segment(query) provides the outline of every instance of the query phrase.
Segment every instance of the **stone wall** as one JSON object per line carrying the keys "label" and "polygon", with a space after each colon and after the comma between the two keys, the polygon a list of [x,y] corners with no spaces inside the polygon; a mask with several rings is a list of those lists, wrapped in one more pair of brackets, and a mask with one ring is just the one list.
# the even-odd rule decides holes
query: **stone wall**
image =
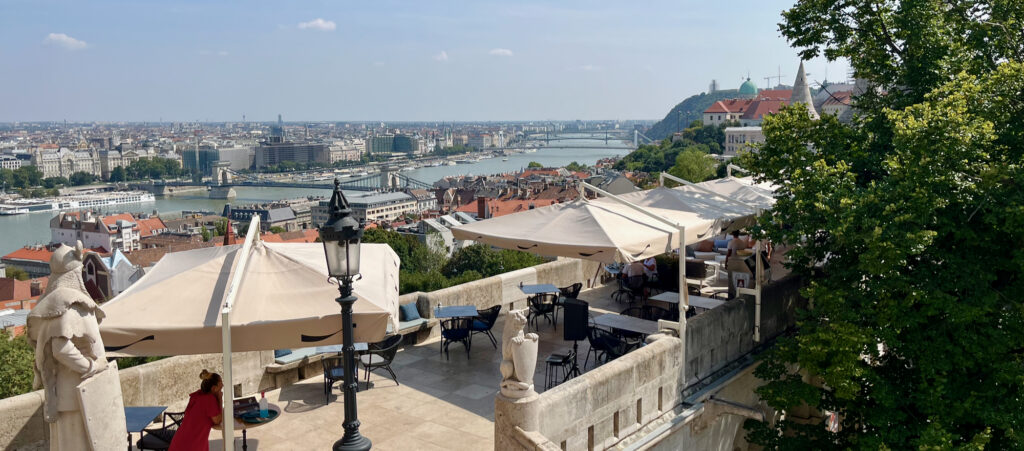
{"label": "stone wall", "polygon": [[[125,369],[119,372],[125,406],[156,405],[169,405],[187,398],[189,394],[199,388],[199,374],[202,369],[222,373],[222,356],[217,354],[177,356]],[[48,449],[48,425],[42,418],[43,392],[39,390],[33,392],[0,400],[0,445],[3,449],[24,450]],[[243,352],[233,354],[233,377],[237,393],[254,393],[268,386],[264,367],[274,361],[272,351],[258,352]]]}
{"label": "stone wall", "polygon": [[545,440],[533,445],[539,447],[554,445],[562,450],[587,450],[608,448],[675,408],[681,393],[681,339],[666,335],[655,335],[649,344],[539,395],[514,401],[498,395],[495,410],[495,449],[531,449],[522,444],[523,436],[514,429],[519,428],[529,433],[538,432]]}
{"label": "stone wall", "polygon": [[[682,372],[682,340],[672,336],[658,335],[650,337],[647,345],[541,394],[518,400],[497,396],[495,411],[495,449],[516,450],[559,448],[563,450],[593,450],[619,446],[675,421],[680,425],[648,444],[654,449],[731,449],[732,444],[742,440],[742,417],[710,413],[700,423],[700,427],[682,426],[696,416],[706,415],[703,407],[681,405],[684,393],[729,381],[715,390],[728,399],[748,405],[756,404],[759,400],[753,390],[761,383],[751,374],[754,365],[743,357],[758,346],[785,331],[794,321],[795,308],[803,304],[798,292],[800,281],[795,277],[782,280],[766,287],[762,294],[761,317],[761,343],[753,341],[755,301],[752,296],[737,299],[687,320],[686,336],[687,362],[685,383]],[[734,375],[736,362],[747,362],[738,376]],[[705,395],[693,395],[690,403],[696,402]]]}

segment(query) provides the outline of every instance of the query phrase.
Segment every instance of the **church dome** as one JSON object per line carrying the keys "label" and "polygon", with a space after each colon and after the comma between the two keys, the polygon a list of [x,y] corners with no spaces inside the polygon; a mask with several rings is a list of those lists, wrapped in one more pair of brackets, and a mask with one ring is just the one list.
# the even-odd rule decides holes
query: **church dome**
{"label": "church dome", "polygon": [[753,96],[758,93],[758,89],[754,83],[748,78],[747,80],[742,83],[739,89],[739,93],[742,95],[746,95]]}

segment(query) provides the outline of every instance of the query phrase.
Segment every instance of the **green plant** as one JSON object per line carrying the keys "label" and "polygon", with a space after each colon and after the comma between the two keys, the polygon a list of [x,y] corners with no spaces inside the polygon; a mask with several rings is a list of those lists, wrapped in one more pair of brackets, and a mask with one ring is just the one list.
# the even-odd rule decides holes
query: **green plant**
{"label": "green plant", "polygon": [[0,330],[0,398],[5,398],[30,392],[32,390],[34,357],[34,350],[24,335],[12,339],[7,330]]}
{"label": "green plant", "polygon": [[28,280],[30,278],[28,273],[23,269],[19,267],[15,266],[7,266],[6,271],[6,277],[22,281]]}
{"label": "green plant", "polygon": [[277,226],[273,226],[269,228],[269,232],[275,234],[283,233],[287,231],[283,227]]}

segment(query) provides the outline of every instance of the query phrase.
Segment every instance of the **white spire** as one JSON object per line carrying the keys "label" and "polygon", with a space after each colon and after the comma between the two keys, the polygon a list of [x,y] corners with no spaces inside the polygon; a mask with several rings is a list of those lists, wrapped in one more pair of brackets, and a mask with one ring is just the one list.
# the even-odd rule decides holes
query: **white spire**
{"label": "white spire", "polygon": [[816,119],[820,118],[813,105],[813,100],[811,96],[804,69],[803,61],[801,61],[796,79],[793,88],[790,100],[791,104],[800,103],[805,104],[811,117]]}

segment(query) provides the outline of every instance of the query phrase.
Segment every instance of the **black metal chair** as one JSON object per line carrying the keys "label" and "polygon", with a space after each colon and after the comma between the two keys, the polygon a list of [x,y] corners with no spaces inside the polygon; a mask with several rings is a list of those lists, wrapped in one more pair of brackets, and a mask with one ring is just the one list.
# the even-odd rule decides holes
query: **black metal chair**
{"label": "black metal chair", "polygon": [[546,317],[557,329],[557,318],[555,315],[555,303],[557,300],[557,295],[553,294],[539,294],[533,296],[528,299],[529,305],[529,315],[528,322],[532,321],[536,330],[540,330],[537,321],[537,317]]}
{"label": "black metal chair", "polygon": [[369,379],[370,371],[374,369],[381,368],[385,369],[396,383],[396,385],[400,385],[395,374],[390,366],[395,357],[403,338],[402,334],[396,334],[387,337],[383,340],[379,342],[369,344],[367,351],[362,354],[359,358],[360,363],[365,370],[366,376],[366,387],[369,388]]}
{"label": "black metal chair", "polygon": [[467,359],[469,358],[471,345],[472,330],[471,332],[473,317],[461,317],[459,318],[452,318],[441,321],[441,351],[443,351],[447,359],[450,359],[449,354],[449,347],[451,343],[460,342],[465,346],[467,353]]}
{"label": "black metal chair", "polygon": [[[640,333],[615,329],[615,334],[617,335],[627,342],[632,345],[639,345],[644,338],[644,335]],[[644,319],[648,319],[644,316],[645,310],[643,307],[636,306],[627,308],[620,312],[621,315]]]}
{"label": "black metal chair", "polygon": [[600,328],[594,327],[589,327],[588,334],[588,340],[590,347],[587,357],[584,363],[585,370],[591,354],[595,355],[595,361],[599,362],[603,359],[605,363],[621,356],[628,352],[633,346],[618,336],[610,332]]}
{"label": "black metal chair", "polygon": [[582,283],[574,283],[573,285],[566,287],[559,288],[561,296],[572,299],[577,299],[583,285]]}
{"label": "black metal chair", "polygon": [[[163,416],[162,425],[160,428],[148,428],[143,430],[142,436],[136,443],[136,447],[140,450],[149,450],[160,451],[169,449],[170,444],[177,429],[183,420],[184,416],[184,412],[165,412]],[[172,424],[167,424],[169,419]]]}
{"label": "black metal chair", "polygon": [[623,297],[629,299],[631,295],[631,291],[627,288],[627,279],[624,272],[616,275],[616,280],[618,287],[616,291],[612,294],[612,298],[618,302],[622,302]]}
{"label": "black metal chair", "polygon": [[325,404],[329,403],[329,395],[335,382],[344,381],[344,357],[339,355],[326,356],[321,360],[323,368],[323,373],[324,379],[323,386],[325,398]]}
{"label": "black metal chair", "polygon": [[629,277],[626,282],[626,287],[629,292],[629,299],[630,303],[636,302],[638,298],[642,304],[646,299],[646,290],[645,277],[641,275]]}
{"label": "black metal chair", "polygon": [[642,309],[642,314],[641,318],[652,321],[665,320],[678,320],[678,309],[675,309],[675,319],[673,319],[673,311],[661,307],[650,305],[645,305]]}
{"label": "black metal chair", "polygon": [[479,312],[478,316],[472,322],[471,330],[473,334],[485,334],[490,340],[495,348],[496,350],[496,339],[491,331],[500,313],[501,306],[500,304]]}

